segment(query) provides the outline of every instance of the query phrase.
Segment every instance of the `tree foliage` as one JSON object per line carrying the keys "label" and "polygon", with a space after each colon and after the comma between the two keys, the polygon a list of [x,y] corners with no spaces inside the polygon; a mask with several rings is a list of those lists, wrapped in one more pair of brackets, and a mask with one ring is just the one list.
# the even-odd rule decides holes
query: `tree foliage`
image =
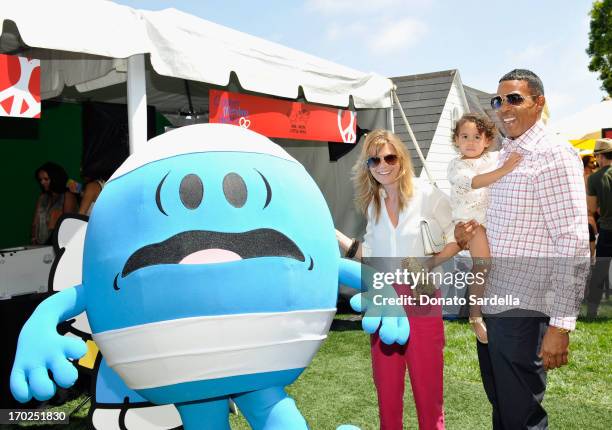
{"label": "tree foliage", "polygon": [[591,19],[590,24],[589,45],[586,51],[591,58],[589,65],[589,70],[593,72],[599,72],[599,77],[602,82],[602,89],[612,96],[612,0],[599,0],[594,2],[590,13]]}

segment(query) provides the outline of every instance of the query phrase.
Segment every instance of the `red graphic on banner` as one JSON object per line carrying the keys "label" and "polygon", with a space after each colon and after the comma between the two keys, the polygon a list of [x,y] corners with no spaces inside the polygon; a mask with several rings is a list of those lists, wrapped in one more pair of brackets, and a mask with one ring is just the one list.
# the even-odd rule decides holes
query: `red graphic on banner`
{"label": "red graphic on banner", "polygon": [[0,54],[0,116],[22,117],[29,118],[40,118],[41,110],[40,85],[40,60],[8,55]]}
{"label": "red graphic on banner", "polygon": [[355,143],[356,137],[356,113],[348,110],[288,101],[216,90],[210,90],[210,123],[227,123],[247,128],[269,137],[336,142]]}

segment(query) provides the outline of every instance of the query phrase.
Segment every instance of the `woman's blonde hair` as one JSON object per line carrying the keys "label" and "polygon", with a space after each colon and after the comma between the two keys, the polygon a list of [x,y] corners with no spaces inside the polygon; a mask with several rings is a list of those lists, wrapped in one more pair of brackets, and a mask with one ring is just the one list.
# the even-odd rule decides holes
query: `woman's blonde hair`
{"label": "woman's blonde hair", "polygon": [[353,175],[352,178],[355,190],[355,202],[358,209],[366,216],[369,203],[373,202],[376,223],[378,221],[381,209],[381,204],[380,191],[382,186],[372,175],[367,165],[367,160],[374,154],[378,154],[380,150],[385,144],[389,144],[393,146],[398,157],[399,171],[398,175],[399,207],[400,212],[406,206],[407,202],[413,194],[413,181],[412,183],[413,169],[411,159],[405,146],[397,136],[389,131],[381,129],[370,131],[367,135],[358,159],[352,170]]}

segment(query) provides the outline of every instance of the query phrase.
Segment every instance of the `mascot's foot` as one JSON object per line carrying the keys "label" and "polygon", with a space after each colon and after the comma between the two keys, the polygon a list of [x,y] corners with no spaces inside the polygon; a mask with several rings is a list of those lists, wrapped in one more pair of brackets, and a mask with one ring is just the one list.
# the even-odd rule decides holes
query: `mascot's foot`
{"label": "mascot's foot", "polygon": [[360,430],[360,428],[352,425],[341,425],[335,430]]}
{"label": "mascot's foot", "polygon": [[93,428],[98,430],[117,429],[121,428],[125,429],[154,430],[175,429],[181,426],[182,422],[176,408],[172,405],[137,407],[130,407],[126,404],[125,409],[102,407],[96,407],[92,413],[91,417]]}

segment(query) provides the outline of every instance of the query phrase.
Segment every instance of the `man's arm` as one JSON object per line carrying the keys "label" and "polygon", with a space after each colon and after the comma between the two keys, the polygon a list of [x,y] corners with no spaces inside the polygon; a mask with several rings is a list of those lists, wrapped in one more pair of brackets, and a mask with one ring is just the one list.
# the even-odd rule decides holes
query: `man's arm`
{"label": "man's arm", "polygon": [[574,330],[585,285],[589,258],[586,199],[581,167],[574,154],[561,148],[540,172],[535,179],[536,191],[542,214],[555,248],[555,255],[561,259],[555,262],[551,279],[552,303],[550,325],[544,337],[540,353],[546,369],[552,369],[567,364],[569,337],[566,330]]}
{"label": "man's arm", "polygon": [[595,175],[591,175],[587,178],[586,185],[586,193],[588,216],[588,221],[592,226],[597,235],[597,227],[596,218],[599,208],[598,200],[597,195],[597,191],[594,183],[595,179]]}
{"label": "man's arm", "polygon": [[587,198],[587,208],[589,216],[595,217],[597,213],[598,209],[598,200],[597,196],[595,196],[587,195],[586,200]]}
{"label": "man's arm", "polygon": [[593,228],[596,235],[598,230],[596,220],[596,215],[598,211],[598,200],[596,196],[587,195],[588,222]]}

